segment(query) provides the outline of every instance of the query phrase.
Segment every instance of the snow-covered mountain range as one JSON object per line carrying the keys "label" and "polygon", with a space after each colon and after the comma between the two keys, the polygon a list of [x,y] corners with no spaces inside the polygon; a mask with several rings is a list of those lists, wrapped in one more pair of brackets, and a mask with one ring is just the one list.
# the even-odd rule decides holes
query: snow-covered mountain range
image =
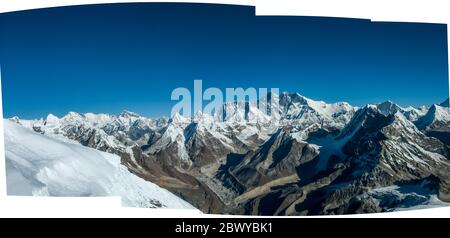
{"label": "snow-covered mountain range", "polygon": [[[11,122],[5,122],[5,133],[15,134],[18,127],[37,136],[33,140],[52,140],[81,148],[88,147],[119,156],[122,166],[136,176],[167,189],[204,212],[215,213],[280,215],[361,213],[386,211],[423,206],[441,206],[450,202],[450,110],[444,103],[418,108],[411,107],[403,108],[390,101],[358,108],[344,102],[331,104],[307,98],[297,93],[284,93],[280,95],[271,95],[271,99],[280,101],[278,106],[270,109],[279,111],[279,117],[274,121],[252,104],[226,103],[223,107],[225,121],[217,115],[197,114],[191,119],[177,114],[170,118],[149,119],[127,111],[118,115],[69,113],[61,118],[51,115],[39,120],[23,120],[17,117],[9,119],[17,124],[13,127]],[[7,151],[19,145],[6,140]],[[32,151],[38,149],[24,142],[23,147]],[[153,198],[165,204],[159,197]],[[52,154],[50,148],[47,153]]]}

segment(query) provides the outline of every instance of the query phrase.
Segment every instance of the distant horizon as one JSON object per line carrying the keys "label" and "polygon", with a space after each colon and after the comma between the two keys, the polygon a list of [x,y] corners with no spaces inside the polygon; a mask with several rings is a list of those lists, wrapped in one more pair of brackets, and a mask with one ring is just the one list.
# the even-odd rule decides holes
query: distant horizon
{"label": "distant horizon", "polygon": [[51,113],[59,117],[65,115],[70,111],[85,113],[89,112],[116,115],[125,109],[150,118],[169,116],[171,108],[176,102],[170,100],[172,90],[178,87],[192,88],[194,79],[203,79],[204,88],[215,87],[221,90],[230,87],[278,88],[282,91],[295,92],[314,100],[328,103],[345,102],[360,107],[390,100],[402,107],[432,106],[446,100],[449,94],[447,28],[446,24],[372,22],[366,19],[294,16],[255,16],[255,8],[250,6],[215,4],[171,3],[121,3],[74,6],[23,11],[0,14],[0,54],[3,112],[5,118],[16,116],[33,119],[42,118]]}
{"label": "distant horizon", "polygon": [[[91,113],[96,115],[101,114],[105,114],[113,116],[118,116],[123,113],[127,112],[134,113],[142,117],[154,119],[166,117],[166,118],[170,118],[170,112],[166,115],[162,115],[154,116],[142,114],[142,113],[125,108],[121,110],[113,113],[107,112],[83,111],[78,111],[70,110],[62,114],[58,114],[50,112],[41,116],[33,118],[25,117],[21,117],[20,115],[16,115],[8,117],[4,117],[4,119],[8,119],[16,117],[20,119],[29,120],[35,120],[44,119],[51,114],[59,118],[61,118],[67,115],[72,112],[77,113],[81,115],[84,115],[88,113]],[[344,102],[349,104],[354,107],[362,108],[368,105],[377,105],[388,101],[393,103],[403,108],[413,107],[417,109],[424,106],[429,108],[433,105],[439,105],[445,102],[448,98],[439,102],[428,105],[412,106],[414,105],[401,105],[391,100],[385,100],[380,102],[374,103],[370,103],[362,105],[354,105],[348,102],[344,101],[329,102],[325,101],[324,102],[328,104],[331,104]],[[285,91],[281,93],[287,93],[291,94],[296,93],[300,94],[300,95],[315,101],[323,101],[323,100],[312,98],[309,97],[297,92],[289,92]]]}

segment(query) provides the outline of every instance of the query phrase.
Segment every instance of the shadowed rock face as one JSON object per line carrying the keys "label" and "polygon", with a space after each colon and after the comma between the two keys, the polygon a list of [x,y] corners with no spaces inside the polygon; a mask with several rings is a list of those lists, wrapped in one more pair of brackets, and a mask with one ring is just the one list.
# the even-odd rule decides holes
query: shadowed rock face
{"label": "shadowed rock face", "polygon": [[[447,109],[434,104],[426,114],[422,110],[404,109],[390,102],[357,109],[345,103],[329,104],[313,101],[297,94],[284,94],[279,97],[281,107],[272,109],[280,111],[281,119],[275,123],[271,121],[250,122],[243,120],[219,122],[207,115],[199,115],[197,119],[183,118],[179,116],[170,119],[158,120],[147,119],[132,113],[125,113],[118,116],[103,117],[102,123],[94,125],[81,115],[72,114],[68,117],[50,122],[34,122],[31,129],[51,136],[60,135],[79,142],[83,145],[120,155],[123,163],[135,174],[171,191],[206,213],[220,213],[266,215],[300,215],[380,212],[426,204],[436,195],[441,201],[450,202],[450,171]],[[257,116],[258,110],[253,108],[252,113]],[[230,118],[237,118],[233,115],[226,114]]]}
{"label": "shadowed rock face", "polygon": [[[448,182],[450,178],[450,165],[444,144],[438,140],[427,137],[415,128],[413,124],[399,114],[385,116],[369,109],[362,115],[355,115],[354,120],[349,123],[348,127],[357,128],[350,131],[351,137],[343,148],[346,159],[338,159],[333,168],[329,166],[327,172],[316,178],[283,187],[276,187],[269,193],[251,200],[247,205],[254,214],[266,215],[275,211],[279,215],[324,214],[336,214],[362,212],[374,212],[387,211],[402,203],[403,198],[386,193],[369,193],[374,190],[395,185],[413,183],[417,191],[428,190],[427,194],[437,194],[441,200],[448,201]],[[410,199],[417,199],[406,205],[419,204],[423,196],[415,198],[411,194]],[[267,205],[261,208],[261,203],[266,203],[270,200],[273,208],[268,210]],[[299,171],[310,169],[299,166]],[[351,125],[356,122],[358,126]],[[344,128],[344,133],[349,128]],[[431,177],[432,182],[428,183]],[[257,206],[257,211],[253,208]]]}

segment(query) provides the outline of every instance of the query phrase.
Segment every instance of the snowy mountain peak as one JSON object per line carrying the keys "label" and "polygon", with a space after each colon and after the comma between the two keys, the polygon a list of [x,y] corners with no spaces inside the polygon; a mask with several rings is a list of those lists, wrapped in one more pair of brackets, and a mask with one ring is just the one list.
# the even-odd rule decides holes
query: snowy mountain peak
{"label": "snowy mountain peak", "polygon": [[296,93],[283,93],[280,98],[280,106],[282,117],[288,120],[297,120],[301,127],[305,128],[314,124],[318,124],[330,128],[342,128],[347,124],[356,110],[356,108],[345,102],[341,102],[329,104],[322,101],[315,101]]}
{"label": "snowy mountain peak", "polygon": [[430,108],[430,112],[434,114],[435,120],[442,121],[450,121],[450,112],[449,108],[443,107],[436,104],[435,104]]}
{"label": "snowy mountain peak", "polygon": [[311,100],[303,96],[298,93],[294,93],[284,92],[280,95],[279,99],[280,101],[280,105],[286,106],[287,104],[296,103],[304,105],[307,105],[309,100],[310,102]]}
{"label": "snowy mountain peak", "polygon": [[440,123],[448,124],[450,121],[450,110],[449,108],[440,106],[436,104],[435,104],[430,107],[430,108],[426,114],[420,118],[415,122],[416,126],[421,130],[431,127],[432,127],[437,123],[442,124]]}
{"label": "snowy mountain peak", "polygon": [[345,126],[341,131],[339,136],[338,137],[338,138],[342,138],[347,137],[352,135],[358,130],[362,127],[366,127],[367,126],[367,122],[376,118],[386,118],[386,116],[380,112],[380,111],[376,105],[369,104],[364,107],[356,111],[351,119]]}
{"label": "snowy mountain peak", "polygon": [[394,113],[401,111],[399,112],[404,112],[405,110],[401,107],[393,102],[389,100],[378,104],[377,103],[377,108],[378,108],[380,112],[386,116],[392,114],[396,114]]}
{"label": "snowy mountain peak", "polygon": [[140,117],[140,115],[136,113],[126,110],[123,110],[119,115],[119,117],[123,117],[127,118],[134,117]]}
{"label": "snowy mountain peak", "polygon": [[418,110],[423,111],[428,111],[429,107],[428,107],[424,105],[423,105],[419,107],[418,106]]}
{"label": "snowy mountain peak", "polygon": [[196,113],[194,117],[194,122],[201,124],[207,125],[212,124],[215,122],[214,117],[212,115],[205,113],[203,113],[200,111]]}
{"label": "snowy mountain peak", "polygon": [[13,117],[9,119],[9,120],[18,124],[20,124],[20,118],[16,116]]}
{"label": "snowy mountain peak", "polygon": [[427,112],[427,108],[426,107],[416,108],[409,106],[405,108],[404,108],[393,102],[389,100],[384,102],[383,102],[376,105],[380,113],[381,113],[386,116],[395,114],[398,112],[402,113],[408,120],[413,121],[417,120],[419,117],[423,116]]}
{"label": "snowy mountain peak", "polygon": [[56,116],[52,114],[48,114],[46,118],[46,121],[49,123],[55,123],[59,122],[60,119]]}
{"label": "snowy mountain peak", "polygon": [[[340,102],[332,103],[330,104],[320,100],[317,101],[304,96],[298,93],[292,93],[284,92],[281,96],[280,100],[280,104],[292,103],[298,103],[304,105],[306,105],[319,112],[323,112],[327,113],[327,109],[328,110],[338,107],[342,107],[353,108],[349,103],[345,102]],[[281,102],[282,100],[284,102],[282,103]]]}
{"label": "snowy mountain peak", "polygon": [[83,116],[78,113],[74,112],[69,112],[68,114],[61,118],[64,122],[76,121],[81,122],[79,121],[83,121]]}
{"label": "snowy mountain peak", "polygon": [[404,114],[399,111],[398,110],[395,114],[394,112],[394,122],[396,121],[401,123],[403,125],[409,127],[414,127],[414,124],[406,118]]}
{"label": "snowy mountain peak", "polygon": [[174,124],[187,124],[191,122],[191,119],[187,117],[185,117],[181,115],[177,112],[169,119],[169,123]]}

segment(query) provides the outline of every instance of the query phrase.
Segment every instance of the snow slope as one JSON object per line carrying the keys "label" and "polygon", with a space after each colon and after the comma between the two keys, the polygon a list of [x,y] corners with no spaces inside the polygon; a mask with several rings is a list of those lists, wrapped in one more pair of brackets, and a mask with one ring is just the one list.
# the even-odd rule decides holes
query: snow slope
{"label": "snow slope", "polygon": [[124,205],[139,207],[157,207],[194,209],[191,205],[166,190],[140,178],[129,172],[126,167],[120,164],[120,158],[116,155],[103,152],[73,143],[67,143],[35,132],[9,120],[4,120],[6,163],[7,191],[9,195],[58,196],[121,196]]}
{"label": "snow slope", "polygon": [[441,207],[450,206],[450,204],[442,201],[438,199],[437,195],[432,192],[425,187],[418,185],[408,185],[404,186],[392,185],[392,186],[377,188],[367,192],[370,196],[376,199],[379,204],[384,204],[388,206],[393,206],[390,204],[395,204],[395,207],[386,207],[386,210],[391,211],[416,210],[417,209],[436,208]]}

